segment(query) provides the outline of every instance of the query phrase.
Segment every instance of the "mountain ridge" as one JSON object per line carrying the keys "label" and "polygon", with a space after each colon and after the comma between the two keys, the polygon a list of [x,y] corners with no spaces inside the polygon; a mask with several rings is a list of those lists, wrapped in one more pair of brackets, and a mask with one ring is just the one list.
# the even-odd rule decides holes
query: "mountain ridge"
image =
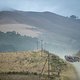
{"label": "mountain ridge", "polygon": [[[42,34],[38,35],[38,38],[43,40],[48,43],[51,44],[50,46],[52,45],[53,47],[49,48],[47,48],[52,50],[52,48],[55,47],[57,47],[62,50],[63,49],[64,51],[64,48],[68,50],[68,49],[73,50],[79,50],[80,44],[78,44],[80,40],[80,19],[74,19],[67,17],[61,16],[57,14],[50,12],[37,12],[29,11],[31,12],[19,11],[2,11],[4,12],[0,12],[0,26],[3,26],[0,29],[0,30],[4,30],[5,31],[7,29],[11,28],[12,27],[13,27],[13,25],[12,25],[10,24],[14,24],[14,27],[15,26],[19,27],[17,29],[15,27],[14,31],[15,29],[18,31],[20,26],[18,26],[15,24],[23,24],[28,25],[32,27],[32,28],[35,27],[34,32],[36,28],[38,31],[39,32]],[[22,27],[24,26],[22,25],[21,26],[21,28],[22,30],[20,30],[23,31],[24,27],[23,30]],[[28,29],[32,31],[29,32],[31,32],[34,30],[32,29]],[[5,24],[9,24],[11,27],[10,26],[9,28],[8,25]],[[27,27],[26,25],[25,27]],[[6,27],[6,29],[4,28]]]}

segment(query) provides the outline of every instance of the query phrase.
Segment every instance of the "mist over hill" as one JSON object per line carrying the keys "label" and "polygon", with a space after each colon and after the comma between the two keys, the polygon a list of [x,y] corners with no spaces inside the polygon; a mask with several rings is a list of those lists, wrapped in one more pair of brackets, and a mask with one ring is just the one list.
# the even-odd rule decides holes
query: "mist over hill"
{"label": "mist over hill", "polygon": [[76,56],[79,56],[80,58],[80,52],[79,50],[76,54]]}
{"label": "mist over hill", "polygon": [[74,52],[79,50],[80,44],[79,45],[80,41],[80,19],[74,19],[69,17],[65,17],[51,12],[30,12],[18,11],[14,10],[16,11],[1,11],[0,14],[0,31],[6,32],[9,31],[13,31],[13,30],[20,33],[20,34],[24,34],[28,36],[34,36],[38,38],[40,39],[38,40],[42,40],[47,44],[43,46],[45,46],[47,47],[45,48],[51,51],[59,52],[60,53],[70,51]]}

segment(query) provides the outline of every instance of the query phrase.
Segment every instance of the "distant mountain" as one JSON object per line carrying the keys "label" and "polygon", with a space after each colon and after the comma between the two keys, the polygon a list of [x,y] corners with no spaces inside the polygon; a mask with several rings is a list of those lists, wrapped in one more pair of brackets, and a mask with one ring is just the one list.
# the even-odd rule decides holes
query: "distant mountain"
{"label": "distant mountain", "polygon": [[[79,49],[80,45],[80,19],[74,19],[67,17],[61,16],[57,14],[50,12],[30,12],[18,11],[14,10],[16,11],[1,11],[0,14],[0,28],[1,26],[0,30],[5,32],[6,31],[10,31],[8,30],[12,31],[14,30],[16,31],[22,34],[28,35],[29,37],[29,33],[30,33],[30,36],[34,36],[39,38],[41,41],[41,39],[45,41],[47,44],[46,43],[46,48],[50,50],[51,51],[53,51],[53,47],[55,51],[60,51],[58,52],[62,51],[62,52],[66,50],[68,51],[69,50],[74,51]],[[19,26],[22,29],[20,30],[19,31]],[[23,29],[22,28],[22,27],[26,29],[25,30]],[[15,25],[13,26],[13,23]],[[11,25],[12,26],[12,30],[11,27]],[[15,28],[15,29],[13,29],[13,27]],[[18,28],[16,29],[15,26],[16,27]],[[26,33],[26,32],[30,32],[28,33]],[[29,31],[24,31],[27,30]]]}
{"label": "distant mountain", "polygon": [[16,9],[8,7],[4,7],[0,9],[0,11],[16,11]]}

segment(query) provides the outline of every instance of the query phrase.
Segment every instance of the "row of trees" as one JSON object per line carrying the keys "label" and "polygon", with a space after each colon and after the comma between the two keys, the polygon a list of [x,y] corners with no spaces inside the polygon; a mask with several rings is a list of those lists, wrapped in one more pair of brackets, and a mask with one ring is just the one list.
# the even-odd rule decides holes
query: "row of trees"
{"label": "row of trees", "polygon": [[27,50],[31,50],[35,49],[37,40],[37,38],[33,38],[28,36],[22,36],[14,31],[13,32],[9,32],[3,33],[5,32],[0,32],[0,52],[9,51],[18,51]]}

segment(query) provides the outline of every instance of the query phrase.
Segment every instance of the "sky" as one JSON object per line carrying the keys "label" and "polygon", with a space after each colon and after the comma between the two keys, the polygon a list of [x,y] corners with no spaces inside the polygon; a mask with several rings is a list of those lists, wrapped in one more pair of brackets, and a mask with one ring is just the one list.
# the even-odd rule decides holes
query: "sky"
{"label": "sky", "polygon": [[24,11],[36,11],[40,12],[44,11],[48,11],[59,14],[64,16],[77,15],[75,16],[80,17],[80,0],[0,0],[0,10],[4,10],[8,9],[8,10],[12,9],[16,9]]}

